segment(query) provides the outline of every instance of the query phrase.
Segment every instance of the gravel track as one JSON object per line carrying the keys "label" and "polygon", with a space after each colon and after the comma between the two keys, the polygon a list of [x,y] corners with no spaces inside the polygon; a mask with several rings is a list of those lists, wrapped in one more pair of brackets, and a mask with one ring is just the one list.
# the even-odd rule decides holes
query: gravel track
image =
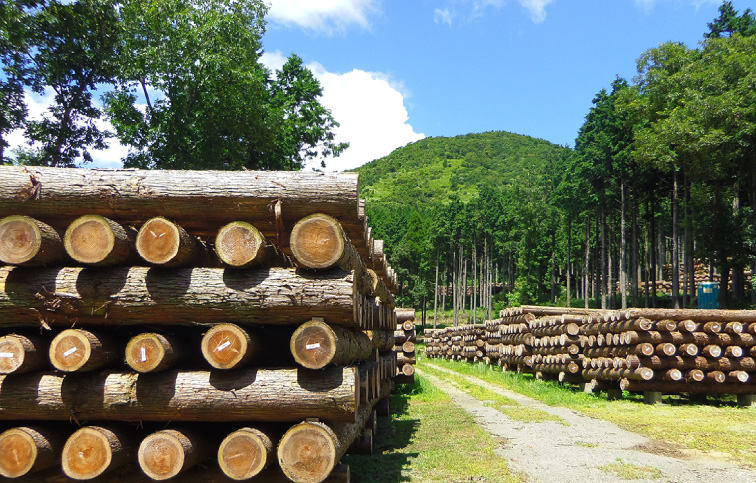
{"label": "gravel track", "polygon": [[[455,387],[452,383],[423,371],[417,370],[435,385],[449,395],[455,404],[474,416],[476,422],[502,444],[496,453],[508,460],[512,469],[525,475],[528,482],[606,482],[693,483],[700,482],[733,483],[756,482],[756,472],[735,466],[727,462],[711,459],[696,451],[679,449],[622,429],[610,422],[589,417],[567,408],[549,406],[527,396],[492,385],[478,378],[462,375],[455,372],[426,362],[433,370],[462,377],[489,390],[512,399],[521,405],[541,410],[560,417],[563,421],[527,422],[514,420]],[[598,467],[617,463],[618,458],[627,464],[658,469],[663,476],[651,479],[622,479]]]}

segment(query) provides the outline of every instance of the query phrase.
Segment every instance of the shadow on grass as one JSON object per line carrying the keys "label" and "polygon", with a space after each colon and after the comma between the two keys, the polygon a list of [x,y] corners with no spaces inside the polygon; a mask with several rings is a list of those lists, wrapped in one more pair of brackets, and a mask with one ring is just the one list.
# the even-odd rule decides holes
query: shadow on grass
{"label": "shadow on grass", "polygon": [[417,388],[416,384],[398,386],[398,392],[392,395],[390,401],[392,417],[379,417],[378,422],[378,430],[373,441],[373,455],[349,455],[343,458],[343,462],[349,464],[353,483],[394,483],[410,481],[410,477],[402,472],[411,465],[411,460],[418,456],[418,453],[404,450],[412,441],[420,421],[416,419],[398,419],[408,414],[409,400]]}

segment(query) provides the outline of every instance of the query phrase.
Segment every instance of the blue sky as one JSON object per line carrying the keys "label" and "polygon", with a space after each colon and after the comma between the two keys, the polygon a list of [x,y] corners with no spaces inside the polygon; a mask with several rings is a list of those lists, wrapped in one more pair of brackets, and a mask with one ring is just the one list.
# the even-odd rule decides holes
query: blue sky
{"label": "blue sky", "polygon": [[[716,17],[720,0],[267,0],[270,5],[262,61],[272,69],[279,67],[292,52],[301,56],[320,81],[324,91],[322,102],[340,123],[336,140],[350,142],[351,146],[340,158],[326,160],[328,170],[349,169],[386,155],[397,148],[428,136],[448,136],[501,129],[571,146],[597,92],[608,87],[617,75],[630,79],[635,75],[635,61],[644,51],[666,41],[680,41],[693,48],[702,39],[708,23]],[[113,140],[109,150],[93,153],[97,167],[118,167],[126,149]],[[48,98],[28,95],[31,114],[42,115]],[[733,0],[736,10],[756,9],[756,0]],[[21,134],[16,132],[14,145],[23,141]]]}

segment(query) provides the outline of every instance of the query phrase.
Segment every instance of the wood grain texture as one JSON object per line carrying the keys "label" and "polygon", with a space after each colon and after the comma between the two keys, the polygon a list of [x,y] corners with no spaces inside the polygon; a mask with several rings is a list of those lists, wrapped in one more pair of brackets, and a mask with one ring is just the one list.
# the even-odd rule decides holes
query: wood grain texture
{"label": "wood grain texture", "polygon": [[27,216],[13,215],[0,219],[0,262],[15,265],[38,266],[59,264],[65,258],[65,252],[61,235],[57,230],[46,224]]}

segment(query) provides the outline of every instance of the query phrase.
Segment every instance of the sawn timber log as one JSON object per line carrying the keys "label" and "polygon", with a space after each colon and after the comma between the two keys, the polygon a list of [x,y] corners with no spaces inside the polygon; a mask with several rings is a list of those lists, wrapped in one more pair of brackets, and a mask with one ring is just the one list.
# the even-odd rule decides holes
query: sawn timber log
{"label": "sawn timber log", "polygon": [[352,272],[337,269],[318,274],[300,273],[293,269],[279,268],[247,270],[228,270],[220,268],[190,268],[167,270],[156,267],[120,267],[104,269],[74,267],[39,269],[20,267],[0,267],[0,325],[38,325],[41,320],[48,324],[69,324],[77,321],[89,324],[119,325],[171,323],[175,324],[216,323],[223,320],[232,320],[241,323],[280,324],[299,324],[313,317],[322,317],[332,324],[360,328],[363,299],[354,286]]}
{"label": "sawn timber log", "polygon": [[242,369],[231,371],[167,371],[145,374],[118,372],[105,372],[90,374],[37,373],[20,375],[0,376],[0,420],[17,420],[21,419],[52,420],[151,421],[263,421],[292,422],[312,417],[336,421],[354,422],[359,402],[360,380],[357,366],[327,368],[316,372],[303,369]]}

